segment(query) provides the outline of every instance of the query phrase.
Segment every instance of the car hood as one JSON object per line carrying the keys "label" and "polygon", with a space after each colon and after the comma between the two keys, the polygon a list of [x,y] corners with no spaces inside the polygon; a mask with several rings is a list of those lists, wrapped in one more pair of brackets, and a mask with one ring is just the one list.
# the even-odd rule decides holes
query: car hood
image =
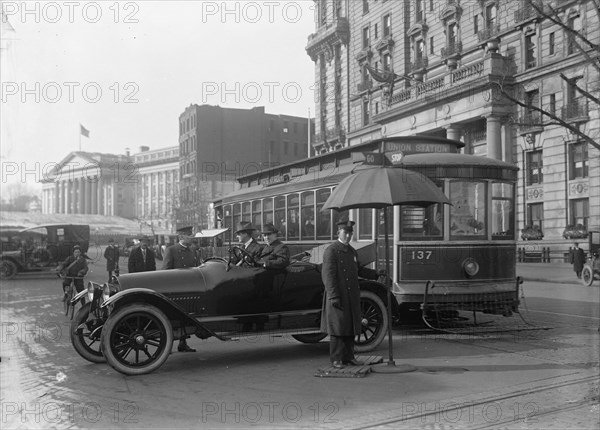
{"label": "car hood", "polygon": [[202,272],[202,268],[196,267],[192,268],[187,268],[166,270],[162,270],[121,275],[118,279],[119,284],[122,290],[136,288],[145,288],[153,290],[160,293],[170,293],[175,292],[182,293],[203,290],[206,284],[204,276]]}

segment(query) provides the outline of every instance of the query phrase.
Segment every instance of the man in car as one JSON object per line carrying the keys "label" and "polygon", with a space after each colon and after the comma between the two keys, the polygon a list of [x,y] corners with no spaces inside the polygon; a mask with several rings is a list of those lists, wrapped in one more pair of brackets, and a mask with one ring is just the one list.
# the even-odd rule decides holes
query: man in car
{"label": "man in car", "polygon": [[112,282],[113,272],[114,271],[116,277],[119,273],[119,258],[120,256],[118,247],[114,244],[114,239],[110,238],[108,241],[108,245],[104,252],[104,256],[106,260],[106,269],[108,273],[108,282]]}
{"label": "man in car", "polygon": [[360,292],[358,280],[359,276],[370,279],[378,279],[377,271],[359,266],[357,252],[349,243],[353,233],[354,222],[344,217],[338,221],[338,239],[324,251],[321,276],[325,287],[325,293],[323,299],[321,322],[321,331],[330,334],[330,359],[333,367],[342,368],[346,365],[361,365],[354,357],[354,337],[360,335],[362,330],[361,321]]}
{"label": "man in car", "polygon": [[[165,270],[183,268],[190,268],[197,267],[199,264],[197,253],[193,250],[191,246],[193,242],[192,231],[191,227],[185,229],[179,230],[179,242],[176,244],[168,247],[163,258],[163,262],[162,269]],[[179,352],[195,352],[196,350],[188,346],[186,340],[189,336],[180,338],[178,349]]]}
{"label": "man in car", "polygon": [[81,292],[84,287],[83,277],[88,273],[88,266],[86,258],[83,255],[80,247],[77,245],[73,247],[73,255],[66,258],[62,264],[57,267],[57,270],[64,278],[62,283],[64,296],[63,297],[63,301],[65,301],[67,297],[67,289],[73,281],[77,292]]}
{"label": "man in car", "polygon": [[128,261],[128,273],[134,273],[152,271],[156,271],[156,257],[154,251],[148,247],[148,238],[142,237],[140,240],[140,245],[134,248],[130,254]]}
{"label": "man in car", "polygon": [[278,231],[273,224],[268,223],[263,226],[262,232],[261,232],[266,245],[262,250],[258,260],[257,264],[267,269],[284,269],[289,265],[290,259],[290,255],[289,248],[278,239]]}
{"label": "man in car", "polygon": [[[237,231],[235,233],[240,244],[240,248],[246,251],[252,258],[255,262],[260,259],[260,257],[262,250],[262,246],[256,241],[252,235],[255,229],[250,222],[246,221],[242,221],[238,223]],[[243,263],[243,259],[238,260],[233,256],[235,264],[239,265]]]}

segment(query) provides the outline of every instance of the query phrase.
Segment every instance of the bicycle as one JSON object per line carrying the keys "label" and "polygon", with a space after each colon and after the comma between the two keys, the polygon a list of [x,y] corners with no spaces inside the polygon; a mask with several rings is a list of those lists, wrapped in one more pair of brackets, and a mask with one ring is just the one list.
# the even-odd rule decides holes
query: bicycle
{"label": "bicycle", "polygon": [[69,279],[71,280],[70,284],[66,287],[63,285],[64,292],[63,303],[65,315],[71,319],[73,319],[75,306],[75,303],[71,303],[76,294],[77,296],[77,292],[74,281],[79,279],[83,280],[85,277],[68,277],[63,274],[58,273],[57,276],[62,279]]}

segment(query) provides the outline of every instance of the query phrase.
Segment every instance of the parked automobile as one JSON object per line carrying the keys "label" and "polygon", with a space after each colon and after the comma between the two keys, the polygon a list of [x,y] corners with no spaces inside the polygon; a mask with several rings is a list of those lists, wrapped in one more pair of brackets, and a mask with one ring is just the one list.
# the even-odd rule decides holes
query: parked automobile
{"label": "parked automobile", "polygon": [[90,225],[74,224],[49,224],[18,230],[5,230],[0,233],[2,248],[0,258],[0,279],[12,279],[20,272],[51,272],[71,254],[74,246],[79,244],[84,254],[88,251],[90,234]]}
{"label": "parked automobile", "polygon": [[600,231],[590,231],[588,236],[589,244],[589,249],[588,258],[582,270],[582,279],[585,285],[590,286],[592,285],[594,280],[600,279]]}
{"label": "parked automobile", "polygon": [[[167,270],[122,275],[116,284],[91,284],[75,300],[87,295],[90,300],[76,315],[72,324],[71,337],[74,348],[82,357],[92,362],[107,362],[116,370],[127,375],[138,375],[152,372],[160,367],[169,357],[174,340],[194,335],[202,339],[213,337],[226,341],[259,334],[288,335],[302,343],[317,343],[327,335],[320,332],[320,315],[324,289],[320,272],[321,265],[309,261],[295,260],[284,270],[269,270],[255,266],[252,257],[241,248],[232,247],[228,258],[210,258],[196,268]],[[386,335],[388,320],[385,304],[385,286],[378,282],[360,279],[361,295],[362,333],[357,339],[357,351],[362,352],[371,351],[378,347]],[[241,266],[232,263],[234,255],[245,260]]]}

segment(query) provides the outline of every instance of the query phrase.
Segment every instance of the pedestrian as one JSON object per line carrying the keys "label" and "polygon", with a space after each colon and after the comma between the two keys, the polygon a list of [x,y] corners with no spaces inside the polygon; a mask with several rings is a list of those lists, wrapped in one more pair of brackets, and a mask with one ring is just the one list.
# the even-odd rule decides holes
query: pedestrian
{"label": "pedestrian", "polygon": [[76,245],[73,248],[73,254],[65,259],[56,269],[63,279],[62,283],[63,293],[63,303],[67,298],[67,290],[73,282],[78,293],[84,290],[84,285],[83,278],[87,273],[89,268],[85,257],[83,254],[80,246]]}
{"label": "pedestrian", "polygon": [[278,239],[278,234],[279,232],[272,223],[266,223],[263,227],[261,232],[266,245],[261,252],[257,264],[267,269],[284,269],[289,265],[290,257],[289,248]]}
{"label": "pedestrian", "polygon": [[148,238],[142,237],[140,240],[140,245],[134,248],[130,254],[128,261],[128,273],[134,273],[152,271],[156,271],[156,256],[153,250],[148,247]]}
{"label": "pedestrian", "polygon": [[[192,268],[199,265],[198,256],[191,246],[193,242],[192,232],[192,228],[180,229],[179,239],[178,243],[167,248],[163,260],[162,270],[166,270],[182,268]],[[186,340],[190,336],[184,335],[179,339],[178,352],[196,352],[194,348],[189,347]]]}
{"label": "pedestrian", "polygon": [[115,244],[113,238],[109,238],[107,248],[105,249],[104,256],[106,260],[106,269],[108,272],[108,282],[111,282],[113,277],[113,272],[115,272],[115,276],[119,276],[119,248]]}
{"label": "pedestrian", "polygon": [[[239,247],[247,252],[254,261],[256,263],[260,258],[263,247],[254,239],[253,234],[256,230],[250,222],[246,221],[240,221],[235,232],[239,243],[240,243]],[[236,265],[241,265],[245,260],[244,258],[238,259],[236,255],[232,255],[233,261]]]}
{"label": "pedestrian", "polygon": [[574,246],[571,250],[570,255],[570,263],[573,264],[573,268],[577,276],[577,278],[581,279],[581,275],[585,261],[585,255],[583,249],[579,248],[578,242],[574,242]]}
{"label": "pedestrian", "polygon": [[353,233],[354,222],[344,217],[337,222],[337,240],[327,247],[324,253],[321,276],[325,287],[323,300],[321,320],[321,331],[330,334],[330,359],[333,367],[342,368],[346,365],[362,365],[356,359],[354,353],[354,338],[362,333],[360,299],[359,276],[369,279],[378,279],[377,271],[359,266],[357,251],[349,243]]}

